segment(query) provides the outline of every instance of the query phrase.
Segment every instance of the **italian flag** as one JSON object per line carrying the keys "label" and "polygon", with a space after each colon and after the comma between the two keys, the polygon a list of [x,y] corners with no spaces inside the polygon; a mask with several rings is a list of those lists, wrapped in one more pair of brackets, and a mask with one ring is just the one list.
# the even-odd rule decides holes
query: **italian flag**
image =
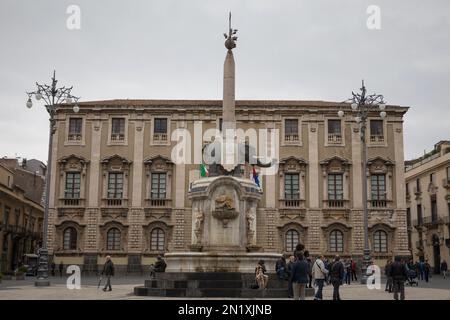
{"label": "italian flag", "polygon": [[200,176],[203,177],[208,177],[209,175],[209,173],[207,169],[204,164],[201,164],[200,169]]}

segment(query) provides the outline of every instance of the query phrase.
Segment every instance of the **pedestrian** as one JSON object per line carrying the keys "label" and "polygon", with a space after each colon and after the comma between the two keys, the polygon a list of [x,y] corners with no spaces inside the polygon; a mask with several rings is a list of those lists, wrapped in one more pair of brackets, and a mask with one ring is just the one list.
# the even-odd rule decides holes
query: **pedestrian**
{"label": "pedestrian", "polygon": [[101,274],[106,276],[107,280],[103,289],[103,291],[112,291],[111,282],[111,276],[114,276],[114,265],[112,261],[110,255],[106,256],[106,261],[103,267],[103,269]]}
{"label": "pedestrian", "polygon": [[303,254],[304,255],[305,246],[301,243],[298,243],[296,246],[295,250],[293,254],[296,260],[299,254]]}
{"label": "pedestrian", "polygon": [[420,276],[420,280],[424,280],[425,274],[425,264],[423,260],[421,260],[418,265]]}
{"label": "pedestrian", "polygon": [[266,270],[264,260],[259,260],[259,261],[255,269],[255,279],[260,289],[265,289],[267,288],[268,280],[268,275],[264,274],[266,273]]}
{"label": "pedestrian", "polygon": [[443,278],[446,279],[446,275],[447,271],[448,268],[447,263],[444,259],[441,264],[440,269],[443,275]]}
{"label": "pedestrian", "polygon": [[329,285],[330,283],[330,275],[329,273],[331,264],[330,264],[328,259],[329,258],[325,259],[324,263],[325,269],[326,267],[327,273],[325,279],[326,284]]}
{"label": "pedestrian", "polygon": [[305,288],[308,281],[308,276],[310,273],[309,266],[303,254],[299,253],[297,257],[297,261],[294,263],[290,280],[291,280],[293,286],[294,300],[305,300]]}
{"label": "pedestrian", "polygon": [[157,272],[165,272],[166,266],[167,266],[164,260],[161,255],[159,255],[157,256],[157,260],[154,265],[153,263],[150,267],[150,277],[153,278],[155,277]]}
{"label": "pedestrian", "polygon": [[333,286],[333,300],[341,300],[339,290],[339,288],[342,283],[344,275],[344,267],[340,259],[339,255],[336,255],[334,261],[331,265],[330,270],[330,279],[331,283]]}
{"label": "pedestrian", "polygon": [[385,275],[387,279],[385,290],[385,291],[389,291],[387,292],[392,293],[393,280],[389,272],[392,262],[390,259],[388,259],[385,266]]}
{"label": "pedestrian", "polygon": [[304,252],[304,256],[305,260],[308,264],[309,268],[308,280],[308,284],[307,284],[306,288],[312,288],[312,272],[311,274],[312,266],[312,261],[308,250],[305,250]]}
{"label": "pedestrian", "polygon": [[64,276],[63,275],[63,271],[64,265],[62,260],[61,260],[59,265],[59,269],[60,277]]}
{"label": "pedestrian", "polygon": [[351,265],[350,261],[346,260],[345,261],[345,265],[344,263],[345,269],[345,275],[344,280],[345,278],[345,284],[350,285],[351,277]]}
{"label": "pedestrian", "polygon": [[400,292],[400,300],[404,300],[405,298],[405,293],[404,284],[407,278],[407,269],[405,265],[401,263],[401,258],[398,256],[396,256],[394,261],[391,265],[389,271],[389,275],[393,278],[394,299],[398,301],[398,295]]}
{"label": "pedestrian", "polygon": [[424,270],[425,280],[428,284],[430,275],[431,268],[430,263],[429,265],[428,260],[425,261]]}
{"label": "pedestrian", "polygon": [[357,281],[356,268],[356,262],[351,259],[350,261],[351,265],[351,281]]}
{"label": "pedestrian", "polygon": [[294,265],[295,259],[293,255],[291,255],[287,264],[288,283],[288,296],[289,298],[293,298],[293,290],[291,278],[293,265]]}
{"label": "pedestrian", "polygon": [[55,271],[56,265],[54,261],[52,261],[51,266],[51,274],[54,278],[55,274]]}
{"label": "pedestrian", "polygon": [[312,268],[312,276],[314,279],[315,286],[319,287],[318,288],[316,293],[315,294],[314,300],[322,300],[323,298],[322,292],[326,279],[328,272],[328,271],[325,267],[323,260],[324,260],[324,256],[320,255],[315,261]]}
{"label": "pedestrian", "polygon": [[283,254],[276,262],[275,269],[278,279],[282,280],[286,279],[286,260]]}

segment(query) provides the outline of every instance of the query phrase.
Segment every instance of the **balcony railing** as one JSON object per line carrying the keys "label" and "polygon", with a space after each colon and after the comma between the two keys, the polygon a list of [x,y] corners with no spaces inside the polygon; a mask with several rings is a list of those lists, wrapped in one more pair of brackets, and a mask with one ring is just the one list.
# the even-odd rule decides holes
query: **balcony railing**
{"label": "balcony railing", "polygon": [[344,208],[345,206],[345,200],[341,199],[336,199],[338,200],[326,200],[326,206],[329,208]]}
{"label": "balcony railing", "polygon": [[69,133],[68,136],[68,141],[81,141],[82,139],[82,135],[79,133]]}
{"label": "balcony railing", "polygon": [[373,143],[384,143],[385,140],[384,135],[370,135],[370,142]]}
{"label": "balcony railing", "polygon": [[337,144],[343,143],[342,142],[342,135],[340,134],[328,134],[328,143]]}
{"label": "balcony railing", "polygon": [[298,134],[285,134],[284,140],[287,142],[295,142],[299,141],[299,137]]}
{"label": "balcony railing", "polygon": [[124,141],[125,137],[125,135],[123,134],[111,134],[111,141]]}
{"label": "balcony railing", "polygon": [[371,208],[387,208],[387,202],[389,201],[385,200],[370,200],[370,204]]}
{"label": "balcony railing", "polygon": [[302,207],[303,201],[305,200],[297,199],[280,199],[280,203],[282,208],[298,208]]}
{"label": "balcony railing", "polygon": [[158,142],[167,142],[167,134],[165,133],[154,133],[153,137],[153,141]]}
{"label": "balcony railing", "polygon": [[450,189],[450,178],[445,178],[444,177],[443,182],[442,184],[444,188],[446,188]]}
{"label": "balcony railing", "polygon": [[120,198],[106,198],[108,199],[104,199],[104,204],[109,207],[118,207],[126,205],[124,199]]}
{"label": "balcony railing", "polygon": [[168,207],[170,204],[171,199],[146,199],[146,203],[148,207]]}
{"label": "balcony railing", "polygon": [[63,206],[71,207],[75,207],[82,206],[84,202],[84,199],[78,198],[62,198],[64,199],[60,199],[60,204]]}

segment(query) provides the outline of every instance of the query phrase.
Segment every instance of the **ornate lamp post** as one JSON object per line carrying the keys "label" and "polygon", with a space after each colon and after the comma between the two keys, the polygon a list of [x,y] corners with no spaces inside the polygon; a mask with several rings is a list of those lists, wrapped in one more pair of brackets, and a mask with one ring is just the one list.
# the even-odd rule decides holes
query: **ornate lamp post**
{"label": "ornate lamp post", "polygon": [[[354,119],[360,126],[360,135],[362,146],[362,183],[363,205],[364,227],[364,248],[362,270],[361,281],[362,285],[367,283],[367,269],[370,264],[371,259],[369,246],[368,223],[368,208],[367,189],[368,191],[366,174],[367,168],[367,152],[366,139],[367,119],[370,112],[379,111],[380,118],[385,118],[386,114],[385,110],[386,106],[383,96],[375,94],[367,95],[367,94],[363,79],[362,86],[360,89],[360,93],[351,92],[353,97],[347,100],[346,102],[351,104],[351,108],[355,115]],[[338,116],[342,118],[344,115],[344,111],[340,110],[338,112]]]}
{"label": "ornate lamp post", "polygon": [[72,109],[75,113],[79,112],[79,107],[76,103],[80,99],[70,94],[73,87],[65,88],[67,87],[56,88],[57,82],[54,71],[51,85],[42,84],[42,85],[36,82],[37,90],[32,92],[27,92],[28,98],[26,105],[30,109],[33,105],[31,98],[34,97],[37,101],[44,100],[46,109],[50,116],[50,124],[49,139],[48,156],[46,176],[45,191],[44,216],[43,231],[43,238],[41,247],[39,250],[39,262],[37,278],[35,285],[38,286],[49,286],[50,284],[48,277],[48,255],[47,244],[48,222],[50,187],[52,161],[52,154],[53,134],[56,132],[54,116],[56,111],[56,106],[64,102],[71,104],[71,103],[76,102]]}

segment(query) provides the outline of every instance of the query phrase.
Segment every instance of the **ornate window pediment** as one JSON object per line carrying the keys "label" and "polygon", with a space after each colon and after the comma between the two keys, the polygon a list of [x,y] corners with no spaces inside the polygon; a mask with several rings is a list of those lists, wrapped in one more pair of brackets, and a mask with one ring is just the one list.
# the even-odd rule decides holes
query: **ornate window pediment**
{"label": "ornate window pediment", "polygon": [[299,158],[292,156],[289,157],[281,159],[279,163],[281,172],[293,172],[306,171],[307,161],[302,158]]}
{"label": "ornate window pediment", "polygon": [[372,173],[386,173],[389,171],[391,171],[393,166],[394,166],[394,162],[389,159],[387,159],[380,157],[374,157],[376,158],[372,158],[367,161],[367,167],[369,172]]}
{"label": "ornate window pediment", "polygon": [[90,162],[83,157],[74,154],[70,154],[72,155],[62,157],[58,161],[60,168],[60,172],[75,172],[73,171],[79,172],[85,174],[86,172],[86,168],[89,163]]}
{"label": "ornate window pediment", "polygon": [[157,171],[166,171],[171,170],[173,166],[173,162],[168,158],[160,155],[158,155],[146,159],[145,161],[144,159],[144,164],[148,170]]}
{"label": "ornate window pediment", "polygon": [[349,160],[338,156],[333,156],[335,157],[328,158],[321,161],[320,160],[320,164],[324,173],[341,173],[348,172],[350,167],[351,163]]}
{"label": "ornate window pediment", "polygon": [[104,170],[111,171],[128,171],[132,161],[127,160],[126,158],[116,154],[115,155],[109,156],[102,159],[101,162],[102,165]]}

